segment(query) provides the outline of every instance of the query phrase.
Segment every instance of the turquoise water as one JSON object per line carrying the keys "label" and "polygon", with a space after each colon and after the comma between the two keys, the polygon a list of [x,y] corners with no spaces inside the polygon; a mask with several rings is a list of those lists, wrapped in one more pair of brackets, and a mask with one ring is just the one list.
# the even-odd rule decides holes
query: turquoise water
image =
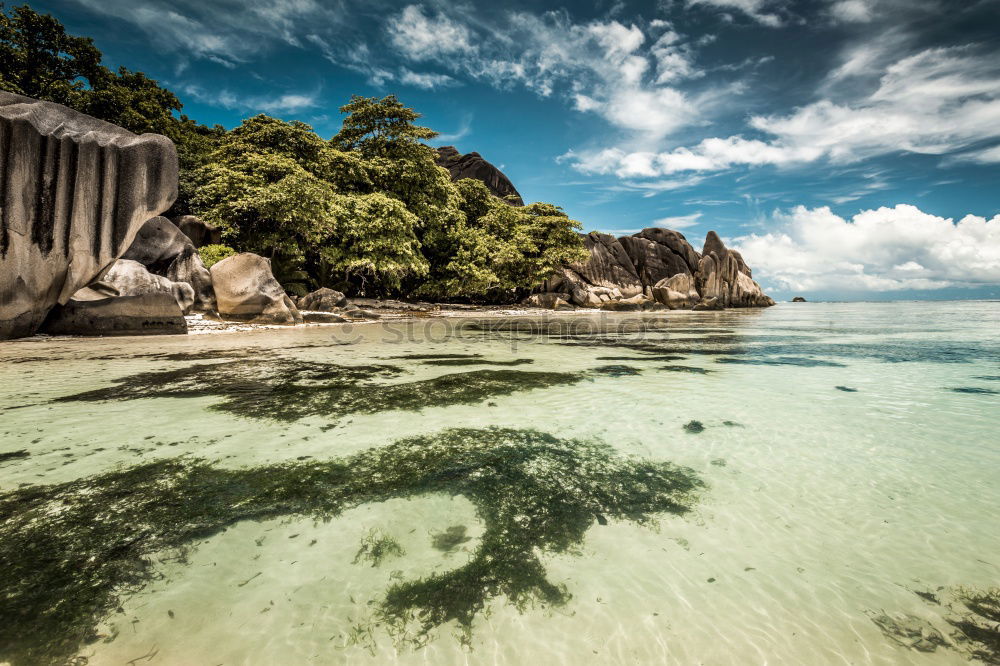
{"label": "turquoise water", "polygon": [[[951,641],[952,589],[1000,585],[1000,302],[935,303],[783,304],[766,310],[644,315],[581,315],[470,320],[455,319],[169,337],[104,339],[34,338],[0,345],[0,517],[6,562],[32,574],[35,585],[7,585],[0,663],[121,663],[212,664],[331,663],[968,664],[962,645],[919,652],[885,634],[872,617],[914,618]],[[187,498],[199,507],[197,531],[169,523],[157,509]],[[413,591],[415,602],[393,615],[393,589]],[[545,585],[518,586],[536,564]],[[653,478],[667,491],[645,493]]]}

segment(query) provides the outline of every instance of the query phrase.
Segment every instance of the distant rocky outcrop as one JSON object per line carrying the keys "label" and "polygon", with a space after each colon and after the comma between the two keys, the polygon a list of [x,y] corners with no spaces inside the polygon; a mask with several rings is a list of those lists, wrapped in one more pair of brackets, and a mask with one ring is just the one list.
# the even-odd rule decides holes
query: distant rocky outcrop
{"label": "distant rocky outcrop", "polygon": [[520,206],[524,205],[522,198],[510,180],[496,167],[476,152],[460,154],[454,146],[445,146],[437,149],[438,155],[435,163],[448,170],[453,181],[465,178],[472,178],[482,181],[494,195],[513,205]]}
{"label": "distant rocky outcrop", "polygon": [[303,317],[272,274],[270,260],[252,253],[241,253],[226,258],[212,266],[210,271],[219,313],[223,318],[262,324],[292,325],[303,322]]}
{"label": "distant rocky outcrop", "polygon": [[0,91],[0,294],[0,339],[33,335],[55,304],[68,304],[75,293],[93,281],[129,247],[143,222],[167,209],[177,196],[178,166],[175,148],[168,138],[151,134],[138,135],[59,105]]}
{"label": "distant rocky outcrop", "polygon": [[794,303],[804,303],[808,301],[805,298],[800,296],[797,296],[792,299],[793,304]]}
{"label": "distant rocky outcrop", "polygon": [[597,232],[584,235],[582,241],[591,254],[587,260],[559,270],[543,284],[540,296],[552,294],[553,298],[538,298],[526,303],[543,307],[553,307],[555,297],[582,307],[597,307],[608,310],[655,310],[654,303],[673,309],[720,309],[728,307],[765,307],[775,304],[753,279],[750,269],[737,251],[727,249],[715,232],[708,233],[702,254],[697,252],[680,232],[657,228],[649,228],[635,234],[618,238]]}

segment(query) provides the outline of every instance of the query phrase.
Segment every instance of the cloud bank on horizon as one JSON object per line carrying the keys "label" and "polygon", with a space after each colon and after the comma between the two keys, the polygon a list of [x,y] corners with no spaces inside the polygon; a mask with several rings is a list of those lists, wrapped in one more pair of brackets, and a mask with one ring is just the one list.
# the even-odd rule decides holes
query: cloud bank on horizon
{"label": "cloud bank on horizon", "polygon": [[939,0],[721,0],[599,1],[583,10],[574,3],[394,1],[294,0],[64,0],[38,3],[128,66],[145,69],[179,92],[194,118],[231,125],[260,111],[303,120],[332,135],[345,91],[372,94],[396,93],[420,110],[463,150],[477,150],[503,167],[528,197],[558,202],[587,227],[620,233],[658,224],[701,235],[712,227],[741,249],[765,288],[781,293],[891,293],[967,287],[972,296],[1000,296],[1000,207],[995,193],[1000,157],[1000,0],[957,3]]}

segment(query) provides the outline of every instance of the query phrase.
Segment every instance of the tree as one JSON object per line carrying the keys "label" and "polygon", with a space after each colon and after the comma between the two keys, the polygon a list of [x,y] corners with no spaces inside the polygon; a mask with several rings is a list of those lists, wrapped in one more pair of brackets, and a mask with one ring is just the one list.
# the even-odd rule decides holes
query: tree
{"label": "tree", "polygon": [[10,14],[0,10],[0,84],[9,91],[39,99],[67,103],[73,93],[82,90],[101,76],[104,69],[101,65],[102,54],[94,45],[92,39],[67,35],[61,23],[50,15],[37,13],[27,5],[12,8]]}
{"label": "tree", "polygon": [[379,157],[393,159],[411,158],[414,154],[431,150],[419,141],[435,138],[438,133],[428,128],[413,124],[422,115],[403,105],[394,94],[379,99],[353,95],[350,102],[339,109],[347,115],[340,131],[331,141],[338,148],[345,151],[356,150],[366,158]]}
{"label": "tree", "polygon": [[200,215],[223,229],[223,234],[237,248],[271,257],[281,280],[305,267],[311,276],[339,274],[360,289],[383,293],[398,288],[404,278],[427,274],[427,262],[421,254],[416,231],[419,221],[402,201],[375,191],[368,173],[369,167],[358,153],[339,151],[316,135],[308,125],[260,115],[246,120],[222,139],[207,164],[196,172],[197,192],[192,202]]}

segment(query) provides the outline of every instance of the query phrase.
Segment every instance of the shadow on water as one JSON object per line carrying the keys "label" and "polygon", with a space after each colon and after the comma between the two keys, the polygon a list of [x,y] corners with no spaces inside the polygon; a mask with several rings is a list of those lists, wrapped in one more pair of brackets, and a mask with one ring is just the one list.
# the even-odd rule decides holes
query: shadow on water
{"label": "shadow on water", "polygon": [[[427,643],[435,629],[453,621],[468,642],[475,617],[493,600],[502,599],[523,611],[533,605],[564,605],[572,595],[566,585],[549,579],[539,553],[575,553],[591,525],[616,520],[651,525],[658,515],[687,513],[704,485],[693,471],[667,463],[622,456],[600,440],[566,440],[536,430],[490,429],[449,429],[436,434],[405,439],[343,459],[278,464],[242,469],[219,468],[189,457],[164,460],[57,485],[35,486],[0,495],[0,660],[17,664],[62,663],[86,644],[96,640],[96,625],[157,575],[151,557],[175,552],[183,562],[185,549],[239,521],[311,516],[325,521],[357,505],[434,493],[461,495],[473,504],[485,530],[469,560],[456,568],[420,579],[393,583],[373,608],[366,636],[379,626],[399,643],[413,647]],[[367,562],[402,554],[401,549],[373,533],[357,556]],[[435,537],[435,547],[444,552],[467,539],[462,528]]]}

